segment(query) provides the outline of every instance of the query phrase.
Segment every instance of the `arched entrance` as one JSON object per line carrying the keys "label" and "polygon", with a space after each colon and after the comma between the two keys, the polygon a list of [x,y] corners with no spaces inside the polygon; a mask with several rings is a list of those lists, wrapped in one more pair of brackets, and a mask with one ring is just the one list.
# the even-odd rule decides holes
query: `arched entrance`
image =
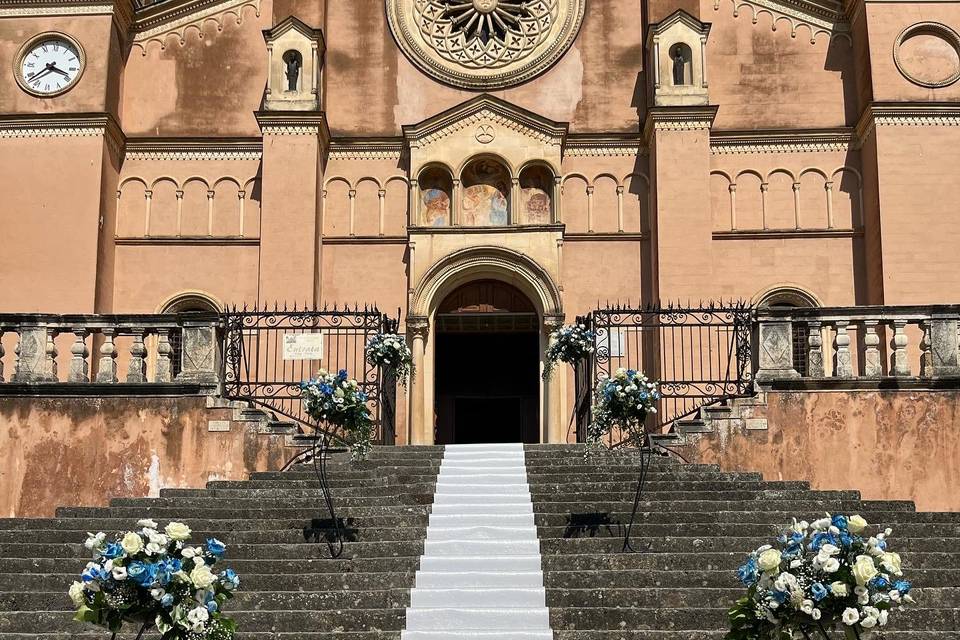
{"label": "arched entrance", "polygon": [[462,285],[446,296],[438,306],[435,317],[435,407],[437,444],[492,442],[539,442],[539,423],[540,318],[531,300],[514,286],[497,280],[479,280]]}

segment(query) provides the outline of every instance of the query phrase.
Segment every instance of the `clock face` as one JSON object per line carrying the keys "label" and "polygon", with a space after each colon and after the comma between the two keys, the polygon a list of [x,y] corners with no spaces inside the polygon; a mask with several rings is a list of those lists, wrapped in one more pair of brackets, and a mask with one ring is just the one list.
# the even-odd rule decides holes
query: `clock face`
{"label": "clock face", "polygon": [[52,96],[65,92],[77,82],[84,68],[84,57],[78,45],[60,34],[49,34],[36,38],[27,45],[20,56],[17,71],[17,81],[28,92],[41,96]]}

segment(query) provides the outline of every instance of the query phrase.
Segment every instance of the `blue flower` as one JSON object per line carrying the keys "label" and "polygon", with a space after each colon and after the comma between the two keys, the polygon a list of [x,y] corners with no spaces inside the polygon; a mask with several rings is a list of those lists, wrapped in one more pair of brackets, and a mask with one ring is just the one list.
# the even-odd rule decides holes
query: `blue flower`
{"label": "blue flower", "polygon": [[758,566],[756,558],[752,556],[747,559],[747,561],[737,569],[737,577],[743,584],[749,586],[755,583],[759,576]]}
{"label": "blue flower", "polygon": [[818,532],[813,535],[809,548],[814,551],[819,551],[822,545],[830,543],[837,547],[837,541],[833,534],[825,532]]}
{"label": "blue flower", "polygon": [[894,584],[894,588],[902,594],[908,594],[912,588],[912,584],[908,581],[904,580],[899,580]]}
{"label": "blue flower", "polygon": [[103,553],[103,557],[110,559],[115,559],[123,556],[125,552],[121,545],[117,542],[113,542],[107,544]]}
{"label": "blue flower", "polygon": [[240,581],[238,576],[233,569],[227,569],[219,575],[220,579],[225,589],[230,590],[236,589],[239,585]]}
{"label": "blue flower", "polygon": [[210,553],[214,555],[219,557],[223,555],[226,550],[226,545],[222,542],[215,538],[211,538],[206,540],[207,549]]}
{"label": "blue flower", "polygon": [[890,584],[888,580],[882,575],[878,575],[871,580],[870,584],[877,589],[883,590],[889,588]]}
{"label": "blue flower", "polygon": [[786,546],[783,552],[783,556],[790,558],[798,556],[802,554],[802,546],[799,542],[795,541],[790,541]]}
{"label": "blue flower", "polygon": [[165,608],[171,608],[174,603],[174,596],[171,594],[165,594],[160,601],[161,605]]}
{"label": "blue flower", "polygon": [[785,591],[771,591],[770,594],[772,599],[776,601],[780,604],[783,604],[789,598],[789,593]]}
{"label": "blue flower", "polygon": [[815,601],[819,601],[825,598],[829,593],[826,587],[818,582],[811,585],[811,593]]}
{"label": "blue flower", "polygon": [[348,375],[347,371],[344,369],[340,369],[338,372],[337,376],[337,380],[342,382],[343,381],[347,379]]}
{"label": "blue flower", "polygon": [[99,565],[95,565],[85,568],[81,575],[81,580],[85,583],[93,582],[94,581],[107,579],[110,575]]}
{"label": "blue flower", "polygon": [[211,600],[206,603],[206,609],[207,609],[209,613],[213,613],[217,611],[218,610],[218,606],[215,600]]}
{"label": "blue flower", "polygon": [[840,541],[844,548],[849,548],[853,546],[854,538],[846,531],[841,531],[840,536],[839,534]]}
{"label": "blue flower", "polygon": [[836,527],[841,530],[846,530],[848,526],[847,520],[845,516],[839,514],[832,516],[832,524]]}
{"label": "blue flower", "polygon": [[156,579],[158,570],[157,565],[152,563],[146,563],[139,561],[133,561],[127,568],[127,575],[129,579],[145,587],[154,583]]}

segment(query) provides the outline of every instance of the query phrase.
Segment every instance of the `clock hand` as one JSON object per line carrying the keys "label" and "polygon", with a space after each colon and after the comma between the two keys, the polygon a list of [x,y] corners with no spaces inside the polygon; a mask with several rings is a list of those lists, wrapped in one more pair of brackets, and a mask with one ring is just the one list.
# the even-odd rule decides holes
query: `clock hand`
{"label": "clock hand", "polygon": [[51,68],[48,66],[39,72],[27,78],[28,83],[32,82],[38,79],[51,71]]}
{"label": "clock hand", "polygon": [[51,66],[49,70],[69,78],[69,74],[61,70],[54,64],[55,65]]}

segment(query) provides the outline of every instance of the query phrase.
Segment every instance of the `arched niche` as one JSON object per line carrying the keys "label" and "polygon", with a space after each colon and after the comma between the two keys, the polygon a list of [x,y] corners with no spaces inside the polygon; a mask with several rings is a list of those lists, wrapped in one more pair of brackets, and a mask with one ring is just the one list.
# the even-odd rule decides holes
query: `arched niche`
{"label": "arched niche", "polygon": [[420,218],[418,222],[421,226],[436,227],[450,226],[452,220],[453,184],[452,174],[444,167],[436,166],[429,166],[420,173],[418,178]]}
{"label": "arched niche", "polygon": [[[757,302],[757,308],[776,308],[783,309],[820,307],[819,302],[812,294],[798,287],[788,286],[780,286],[768,290],[759,296]],[[808,356],[810,331],[805,323],[793,323],[792,332],[792,342],[794,369],[802,376],[809,375]]]}
{"label": "arched niche", "polygon": [[670,80],[673,86],[693,85],[693,63],[692,50],[688,44],[680,42],[671,46],[669,51],[670,59],[670,69],[671,71]]}
{"label": "arched niche", "polygon": [[539,225],[550,224],[554,219],[554,175],[551,169],[545,165],[539,164],[531,164],[522,170],[519,177],[520,190],[517,223],[524,225]]}
{"label": "arched niche", "polygon": [[492,157],[481,157],[472,160],[464,167],[461,173],[462,196],[459,225],[468,226],[504,226],[510,223],[510,202],[511,180],[510,172],[502,162]]}

